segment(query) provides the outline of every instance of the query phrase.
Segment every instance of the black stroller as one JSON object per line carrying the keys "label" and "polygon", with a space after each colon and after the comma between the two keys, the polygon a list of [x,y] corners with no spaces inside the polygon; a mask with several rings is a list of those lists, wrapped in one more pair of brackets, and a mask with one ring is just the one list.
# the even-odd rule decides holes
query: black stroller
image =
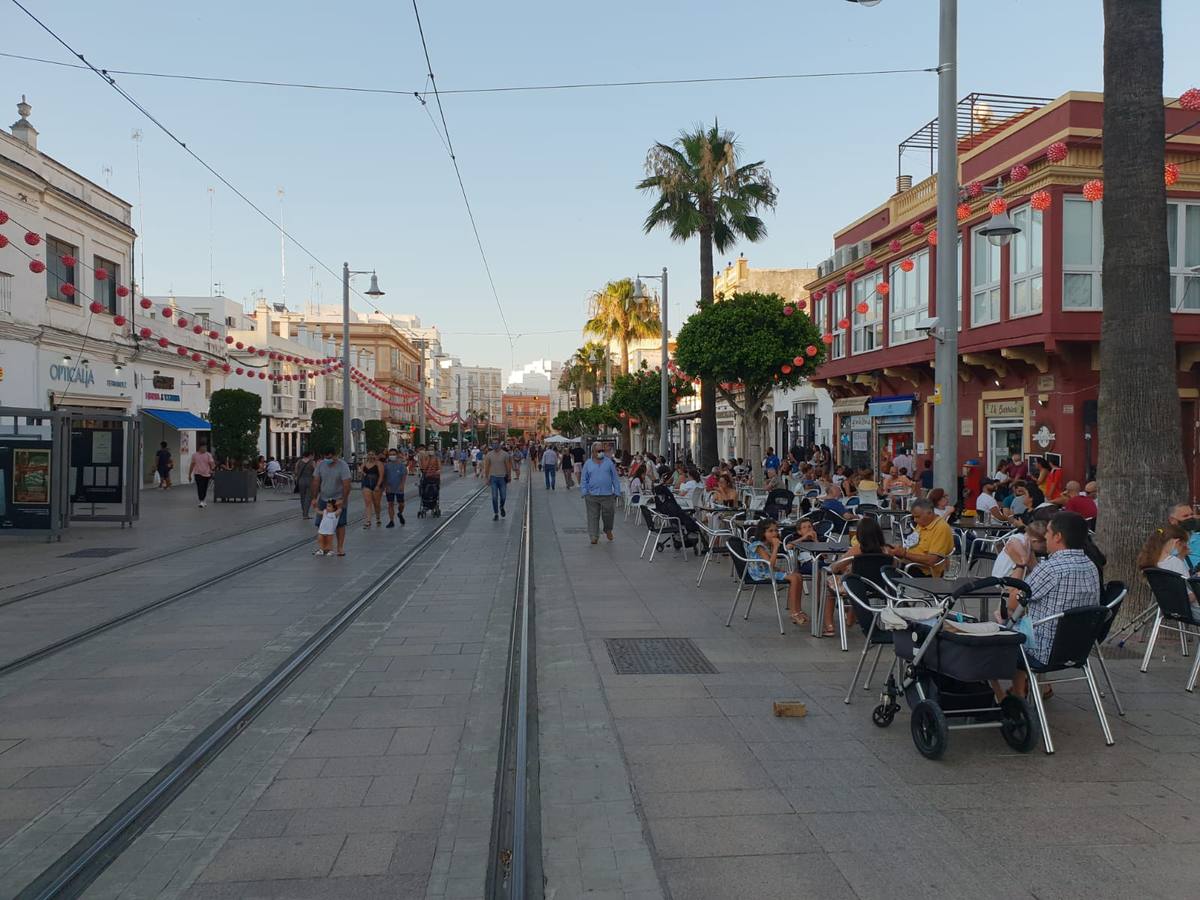
{"label": "black stroller", "polygon": [[433,479],[422,477],[419,484],[419,492],[421,505],[418,511],[418,517],[423,518],[428,516],[435,518],[440,517],[440,479]]}
{"label": "black stroller", "polygon": [[[1009,694],[997,705],[989,680],[1008,679],[1022,667],[1021,647],[1026,639],[1021,632],[980,623],[952,611],[958,598],[996,587],[1014,588],[1028,596],[1029,588],[1024,582],[1009,578],[984,578],[959,587],[953,594],[928,607],[892,607],[879,611],[880,626],[893,631],[893,642],[900,673],[899,684],[894,670],[890,673],[880,701],[871,718],[878,727],[888,727],[901,707],[896,700],[902,691],[911,712],[911,732],[916,749],[928,759],[940,759],[947,747],[950,729],[997,727],[1010,747],[1025,754],[1034,748],[1039,734],[1036,722],[1025,700]],[[950,726],[948,719],[967,720]]]}
{"label": "black stroller", "polygon": [[682,508],[670,488],[665,485],[658,485],[653,490],[656,517],[647,517],[654,518],[655,524],[648,526],[659,533],[655,539],[657,551],[661,551],[669,540],[677,550],[690,547],[697,556],[707,551],[702,530],[690,512]]}

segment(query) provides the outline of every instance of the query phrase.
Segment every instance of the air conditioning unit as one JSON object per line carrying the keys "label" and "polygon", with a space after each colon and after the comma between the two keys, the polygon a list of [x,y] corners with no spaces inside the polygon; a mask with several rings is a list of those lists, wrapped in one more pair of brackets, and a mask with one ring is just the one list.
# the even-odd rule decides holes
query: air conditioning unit
{"label": "air conditioning unit", "polygon": [[853,247],[849,246],[844,246],[836,249],[834,257],[835,270],[840,269],[848,265],[853,259],[851,255]]}
{"label": "air conditioning unit", "polygon": [[855,245],[856,249],[856,258],[865,259],[871,255],[871,242],[868,240],[864,240]]}
{"label": "air conditioning unit", "polygon": [[823,278],[829,275],[834,269],[834,262],[832,257],[819,263],[817,267],[817,274],[818,278]]}

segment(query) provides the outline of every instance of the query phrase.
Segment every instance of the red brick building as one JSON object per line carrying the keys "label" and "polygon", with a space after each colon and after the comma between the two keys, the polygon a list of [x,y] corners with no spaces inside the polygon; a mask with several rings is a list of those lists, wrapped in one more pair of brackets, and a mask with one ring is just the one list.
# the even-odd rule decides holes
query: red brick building
{"label": "red brick building", "polygon": [[550,417],[550,395],[515,394],[503,393],[501,402],[503,415],[503,423],[506,429],[520,429],[526,439],[548,434]]}
{"label": "red brick building", "polygon": [[[1090,477],[1098,458],[1096,412],[1101,315],[1101,204],[1083,198],[1083,184],[1102,177],[1102,94],[1069,93],[1055,100],[970,95],[960,107],[959,185],[1002,183],[1002,191],[964,200],[956,239],[935,236],[936,175],[903,190],[835,234],[835,253],[811,284],[811,314],[833,343],[813,382],[829,389],[834,401],[835,454],[840,462],[878,465],[902,445],[916,448],[919,459],[931,458],[933,430],[933,340],[918,327],[935,316],[936,253],[957,252],[959,273],[959,458],[981,458],[990,467],[1010,452],[1058,454],[1068,479]],[[1200,343],[1200,268],[1200,165],[1183,165],[1200,157],[1200,133],[1193,131],[1169,139],[1165,159],[1179,166],[1178,181],[1167,189],[1178,383],[1186,464],[1196,494]],[[988,204],[1000,195],[1021,232],[1004,248],[992,247],[978,231],[990,218]],[[1166,102],[1167,134],[1191,127],[1198,115]],[[1051,163],[1046,150],[1058,141],[1066,144],[1066,157]],[[1028,175],[1015,181],[1010,174],[1014,166],[1028,167]],[[1042,206],[1030,204],[1035,191]]]}

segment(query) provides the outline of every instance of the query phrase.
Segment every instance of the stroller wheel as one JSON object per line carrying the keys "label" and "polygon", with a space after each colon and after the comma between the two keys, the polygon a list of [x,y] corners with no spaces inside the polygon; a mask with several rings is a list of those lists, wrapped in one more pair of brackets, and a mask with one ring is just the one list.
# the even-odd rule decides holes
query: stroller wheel
{"label": "stroller wheel", "polygon": [[896,707],[893,704],[881,703],[872,711],[872,722],[878,727],[885,728],[891,725],[894,720]]}
{"label": "stroller wheel", "polygon": [[914,742],[919,752],[928,759],[940,759],[945,752],[948,742],[948,728],[946,719],[939,705],[929,700],[923,700],[912,709],[911,730]]}
{"label": "stroller wheel", "polygon": [[1037,726],[1026,701],[1016,696],[1008,695],[999,705],[1002,715],[1001,730],[1003,738],[1013,749],[1023,753],[1030,752],[1037,743],[1038,731]]}

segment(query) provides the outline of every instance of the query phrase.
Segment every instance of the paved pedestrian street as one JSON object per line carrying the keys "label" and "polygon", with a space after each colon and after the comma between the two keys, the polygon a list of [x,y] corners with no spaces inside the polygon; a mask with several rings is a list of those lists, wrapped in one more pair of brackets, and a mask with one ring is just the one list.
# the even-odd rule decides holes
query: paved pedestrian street
{"label": "paved pedestrian street", "polygon": [[[88,898],[463,898],[488,896],[498,845],[494,835],[515,595],[519,594],[526,496],[530,506],[535,727],[526,836],[548,898],[1004,898],[1191,897],[1200,868],[1194,810],[1200,799],[1200,699],[1181,690],[1188,662],[1165,640],[1148,674],[1139,674],[1133,645],[1110,662],[1128,715],[1110,714],[1116,745],[1106,748],[1084,685],[1060,686],[1047,708],[1058,752],[1017,754],[993,730],[953,732],[945,758],[928,762],[912,746],[907,708],[887,730],[871,724],[875,690],[842,700],[862,643],[856,631],[847,652],[790,624],[780,637],[769,594],[760,591],[749,619],[724,626],[734,586],[727,561],[715,560],[698,589],[699,559],[667,549],[651,562],[639,558],[645,527],[618,509],[615,541],[589,544],[578,492],[512,482],[506,517],[496,523],[477,479],[446,476],[442,520],[410,517],[404,529],[363,531],[352,518],[345,559],[312,558],[297,507],[187,507],[168,497],[147,497],[147,520],[132,531],[69,535],[80,547],[96,541],[128,547],[127,567],[114,557],[54,575],[56,548],[29,544],[29,567],[19,578],[7,567],[0,602],[83,576],[90,580],[0,606],[0,665],[150,600],[263,557],[245,571],[0,676],[0,896],[18,896],[199,737],[221,713],[270,673],[339,609],[412,553],[408,566],[164,806],[85,889]],[[708,674],[617,674],[606,639],[688,638],[710,666]],[[278,524],[206,544],[214,514],[232,531],[291,514]],[[807,716],[776,718],[772,703],[802,701]]]}

